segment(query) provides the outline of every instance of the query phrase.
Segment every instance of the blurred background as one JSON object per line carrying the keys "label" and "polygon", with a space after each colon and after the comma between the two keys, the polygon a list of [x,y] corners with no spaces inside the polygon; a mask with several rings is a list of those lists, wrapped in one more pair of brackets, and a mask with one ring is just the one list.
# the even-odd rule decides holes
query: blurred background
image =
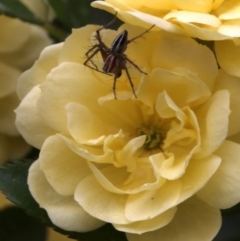
{"label": "blurred background", "polygon": [[[51,17],[54,21],[49,25],[49,16],[52,10],[47,10],[47,14],[42,19],[44,25],[54,42],[62,42],[71,32],[71,28],[78,28],[88,24],[94,24],[103,25],[109,22],[113,17],[111,14],[91,7],[90,4],[93,0],[49,0],[55,12]],[[0,191],[0,241],[62,241],[73,240],[49,228],[47,228],[37,220],[29,216],[22,210],[6,199],[4,195]],[[214,241],[240,241],[240,203],[234,207],[230,209],[222,211],[223,223],[221,230]],[[38,150],[32,148],[25,156],[26,159],[36,159],[38,155]],[[116,21],[110,28],[116,29],[121,23],[120,21]],[[6,0],[0,0],[0,8],[2,3],[6,3]],[[14,16],[14,12],[9,11],[8,14]],[[13,161],[8,159],[3,162]],[[1,157],[1,146],[0,148],[0,159]],[[29,19],[32,21],[38,22],[33,19]],[[0,13],[4,13],[1,8]]]}

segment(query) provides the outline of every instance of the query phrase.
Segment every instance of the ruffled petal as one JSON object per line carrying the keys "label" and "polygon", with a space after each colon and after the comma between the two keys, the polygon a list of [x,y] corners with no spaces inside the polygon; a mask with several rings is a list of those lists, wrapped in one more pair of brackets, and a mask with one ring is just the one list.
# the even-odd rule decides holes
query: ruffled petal
{"label": "ruffled petal", "polygon": [[[185,69],[185,75],[196,74],[200,80],[204,82],[209,88],[211,90],[218,72],[218,68],[217,63],[215,57],[211,51],[205,46],[199,44],[193,40],[187,37],[181,37],[163,36],[160,40],[154,51],[152,55],[152,68],[160,68],[168,70],[172,72],[176,72],[178,73],[177,69]],[[189,73],[186,73],[187,69]],[[196,60],[196,55],[198,57]],[[174,56],[178,56],[177,58]],[[195,79],[197,78],[195,75]]]}
{"label": "ruffled petal", "polygon": [[206,157],[218,149],[226,138],[228,130],[229,117],[230,111],[229,107],[230,103],[230,96],[228,90],[221,90],[217,92],[205,103],[195,112],[198,120],[200,129],[201,137],[201,146],[199,152],[194,155],[195,158],[201,158]]}
{"label": "ruffled petal", "polygon": [[40,84],[44,82],[48,73],[58,64],[58,60],[59,52],[62,47],[62,43],[53,45],[50,46],[45,48],[42,52],[39,59],[36,61],[32,68],[24,72],[20,77],[18,81],[17,92],[18,95],[20,99],[23,99],[26,94],[35,86]]}
{"label": "ruffled petal", "polygon": [[6,16],[2,15],[0,17],[1,26],[0,24],[0,30],[1,34],[0,39],[0,51],[1,53],[12,52],[16,51],[22,47],[29,37],[31,31],[30,24],[23,22],[19,19],[15,18],[10,18]]}
{"label": "ruffled petal", "polygon": [[[166,15],[164,17],[165,20],[173,20],[180,23],[182,22],[185,23],[190,23],[201,24],[215,28],[219,27],[221,25],[221,21],[216,17],[215,16],[210,14],[197,12],[181,11],[174,11],[174,10],[172,11]],[[200,2],[199,0],[198,2]]]}
{"label": "ruffled petal", "polygon": [[[41,151],[39,158],[41,171],[43,171],[49,184],[53,187],[56,192],[63,196],[73,195],[76,188],[79,182],[91,173],[91,172],[87,164],[86,160],[77,155],[68,148],[63,140],[57,135],[48,137],[42,146]],[[54,151],[58,149],[60,151]]]}
{"label": "ruffled petal", "polygon": [[146,29],[154,25],[157,27],[166,31],[175,33],[179,34],[183,34],[183,30],[178,26],[167,21],[162,18],[157,17],[150,14],[145,13],[136,11],[132,11],[128,8],[126,12],[126,7],[125,7],[121,9],[112,5],[109,3],[105,1],[95,1],[91,3],[91,6],[97,8],[102,9],[109,12],[113,14],[117,13],[118,18],[122,20],[122,21],[136,26],[140,26]]}
{"label": "ruffled petal", "polygon": [[124,224],[129,223],[125,216],[124,212],[127,195],[123,195],[119,196],[119,194],[112,193],[108,191],[100,185],[93,175],[91,175],[82,180],[77,187],[75,193],[74,197],[77,202],[81,205],[86,212],[95,217],[106,222],[120,224]]}
{"label": "ruffled petal", "polygon": [[127,224],[113,224],[113,225],[117,230],[129,233],[140,234],[158,229],[163,227],[170,223],[174,217],[175,214],[177,210],[177,207],[174,207],[155,217],[147,220],[136,222],[131,223]]}
{"label": "ruffled petal", "polygon": [[212,240],[219,230],[221,226],[221,214],[219,210],[211,207],[199,199],[194,197],[185,202],[178,206],[178,209],[173,220],[166,226],[162,228],[152,232],[148,232],[141,235],[131,234],[127,233],[127,237],[129,241],[138,241],[161,240],[173,241],[180,240],[208,241]]}
{"label": "ruffled petal", "polygon": [[83,210],[81,206],[73,199],[73,196],[62,196],[55,192],[55,191],[49,184],[46,179],[44,174],[40,169],[40,164],[38,160],[32,164],[29,170],[28,181],[29,188],[32,195],[37,201],[42,208],[46,209],[47,212],[50,218],[55,225],[63,229],[70,231],[85,232],[93,230],[98,228],[105,224],[99,220],[98,220],[91,216]]}
{"label": "ruffled petal", "polygon": [[230,40],[225,40],[227,41],[219,41],[215,42],[215,48],[216,54],[219,64],[223,70],[224,70],[229,74],[238,77],[240,77],[240,46],[235,45],[235,43],[234,42]]}
{"label": "ruffled petal", "polygon": [[[105,120],[109,116],[107,112],[102,113],[103,111],[99,106],[96,100],[97,96],[105,95],[108,90],[98,79],[94,78],[91,73],[92,71],[86,68],[82,65],[75,63],[66,62],[61,64],[56,68],[51,71],[46,80],[41,86],[41,95],[38,101],[38,106],[39,112],[44,120],[49,126],[58,131],[67,135],[69,135],[69,132],[67,128],[67,117],[66,106],[69,102],[73,102],[80,103],[83,105],[87,105],[90,109],[94,109],[97,116],[98,115],[105,116]],[[93,98],[89,97],[89,95],[96,96]],[[56,118],[56,116],[61,116],[61,118]]]}
{"label": "ruffled petal", "polygon": [[16,125],[18,130],[27,142],[32,144],[31,145],[33,146],[40,149],[43,143],[48,136],[55,134],[55,131],[45,124],[41,118],[39,117],[37,108],[36,107],[36,103],[41,93],[39,86],[36,86],[30,91],[22,101],[16,110],[15,109],[16,115]]}
{"label": "ruffled petal", "polygon": [[[68,129],[73,138],[79,143],[87,143],[88,140],[100,138],[115,132],[118,130],[110,126],[105,123],[85,106],[77,103],[70,103],[66,105],[68,124]],[[81,125],[79,125],[79,122],[81,122]]]}
{"label": "ruffled petal", "polygon": [[209,181],[197,194],[198,198],[199,197],[207,203],[212,206],[220,209],[224,209],[229,208],[237,204],[240,200],[240,192],[236,190],[238,190],[240,183],[240,145],[230,141],[225,141],[219,149],[214,153],[222,158],[222,162],[220,166],[212,177]]}
{"label": "ruffled petal", "polygon": [[240,85],[240,78],[229,75],[225,72],[222,70],[220,70],[214,88],[214,92],[225,89],[229,91],[230,95],[230,108],[231,112],[229,118],[228,136],[234,135],[240,132],[240,124],[239,126],[240,114],[239,110],[240,102],[240,97],[239,93]]}
{"label": "ruffled petal", "polygon": [[7,65],[4,63],[0,61],[0,71],[1,75],[0,88],[0,98],[3,98],[12,93],[15,92],[16,87],[17,83],[17,80],[20,75],[20,70],[17,69]]}
{"label": "ruffled petal", "polygon": [[169,209],[175,206],[180,195],[181,189],[181,182],[177,180],[175,181],[168,181],[160,188],[156,190],[148,190],[144,192],[129,195],[126,205],[125,214],[127,219],[133,222],[151,219],[163,213]]}
{"label": "ruffled petal", "polygon": [[180,203],[192,196],[206,184],[212,176],[217,170],[221,163],[221,158],[215,155],[212,155],[200,160],[191,160],[187,168],[185,173],[181,179],[182,187],[181,193],[179,199],[176,203]]}

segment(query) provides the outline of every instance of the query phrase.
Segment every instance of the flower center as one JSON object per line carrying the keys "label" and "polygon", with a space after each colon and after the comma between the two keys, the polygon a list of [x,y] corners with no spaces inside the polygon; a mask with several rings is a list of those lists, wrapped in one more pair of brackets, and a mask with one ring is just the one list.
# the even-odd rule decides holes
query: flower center
{"label": "flower center", "polygon": [[137,136],[146,135],[146,139],[144,144],[143,147],[148,150],[154,149],[157,148],[161,149],[161,147],[164,142],[166,135],[166,131],[161,130],[153,126],[148,126],[142,125],[141,127],[137,128]]}

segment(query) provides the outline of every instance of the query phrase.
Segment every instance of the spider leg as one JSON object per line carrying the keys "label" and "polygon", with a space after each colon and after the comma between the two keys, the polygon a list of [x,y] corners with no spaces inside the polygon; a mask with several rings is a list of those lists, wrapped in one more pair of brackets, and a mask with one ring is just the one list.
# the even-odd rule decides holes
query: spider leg
{"label": "spider leg", "polygon": [[[94,70],[100,73],[112,76],[112,75],[103,71],[99,70],[97,66],[92,60],[93,56],[97,54],[97,53],[101,50],[97,49],[89,56],[86,57],[88,57],[87,59],[83,64],[89,68]],[[94,66],[94,67],[88,64],[88,62],[91,62]]]}
{"label": "spider leg", "polygon": [[126,45],[135,40],[141,37],[150,31],[155,25],[156,24],[153,25],[148,29],[142,33],[134,37],[126,42]]}
{"label": "spider leg", "polygon": [[[98,48],[97,47],[99,46],[97,45],[93,46],[86,54],[87,58],[86,60],[83,64],[88,67],[98,72],[108,75],[112,76],[113,75],[104,72],[98,69],[97,65],[92,61],[92,59],[100,50],[100,48]],[[88,62],[91,62],[94,66],[94,67],[88,64]],[[94,52],[90,55],[88,54],[92,51],[94,50]],[[95,48],[96,48],[97,48],[96,50]]]}
{"label": "spider leg", "polygon": [[117,76],[115,73],[114,78],[113,87],[113,91],[115,99],[117,99],[116,92],[116,84],[117,80]]}
{"label": "spider leg", "polygon": [[104,48],[108,48],[102,41],[100,34],[100,31],[105,28],[109,26],[114,22],[116,21],[117,13],[116,11],[114,18],[110,21],[110,22],[106,24],[101,26],[100,28],[96,30],[96,36],[95,36],[99,43],[103,45],[101,46],[104,46]]}
{"label": "spider leg", "polygon": [[[97,70],[98,69],[94,62],[93,63],[92,59],[100,50],[98,45],[94,45],[91,49],[88,50],[85,54],[87,58],[83,64],[89,67]],[[90,66],[87,64],[89,61],[93,64],[95,68],[94,68],[91,66]]]}
{"label": "spider leg", "polygon": [[133,61],[126,57],[126,61],[127,61],[132,65],[140,72],[146,75],[147,75],[147,73],[141,70],[138,65],[136,65]]}
{"label": "spider leg", "polygon": [[127,67],[123,66],[125,67],[123,68],[126,72],[130,85],[133,93],[135,97],[136,99],[137,97],[137,96],[134,89],[134,85],[133,84],[128,70]]}

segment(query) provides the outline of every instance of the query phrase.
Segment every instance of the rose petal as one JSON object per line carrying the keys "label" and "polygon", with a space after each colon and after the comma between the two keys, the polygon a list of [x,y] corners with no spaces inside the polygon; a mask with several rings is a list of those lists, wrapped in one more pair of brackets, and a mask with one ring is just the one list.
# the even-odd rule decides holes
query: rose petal
{"label": "rose petal", "polygon": [[197,12],[206,12],[206,13],[211,11],[212,7],[212,0],[200,1],[194,1],[194,2],[190,0],[173,0],[173,1],[178,9],[183,9],[188,11]]}
{"label": "rose petal", "polygon": [[127,234],[128,241],[138,241],[161,240],[176,241],[176,239],[181,240],[207,241],[212,240],[219,230],[221,226],[221,216],[220,211],[209,206],[200,200],[195,197],[188,200],[179,206],[174,218],[168,225],[162,228],[152,232],[148,232],[141,235],[131,234]]}
{"label": "rose petal", "polygon": [[52,43],[46,31],[41,27],[32,24],[29,26],[30,30],[30,35],[29,37],[22,47],[17,51],[0,55],[0,58],[4,59],[5,63],[6,63],[12,66],[15,66],[21,69],[21,70],[25,70],[31,67],[36,59],[40,56],[39,55],[44,48]]}
{"label": "rose petal", "polygon": [[24,72],[20,77],[18,81],[17,92],[18,95],[20,99],[23,99],[26,94],[35,86],[40,84],[44,82],[47,75],[51,70],[53,68],[57,65],[59,52],[62,47],[62,43],[53,45],[50,46],[45,48],[42,52],[39,59],[36,61],[32,68]]}
{"label": "rose petal", "polygon": [[[163,36],[160,40],[153,53],[152,58],[152,68],[160,68],[175,72],[174,69],[186,69],[190,72],[197,75],[209,88],[211,90],[218,72],[218,69],[215,57],[211,51],[205,46],[199,44],[191,39],[187,37],[181,37]],[[198,57],[196,60],[196,55]],[[208,61],[205,60],[208,59]]]}
{"label": "rose petal", "polygon": [[[172,11],[166,15],[164,17],[165,20],[172,20],[172,19],[177,22],[179,22],[201,24],[209,26],[216,28],[220,26],[221,25],[221,21],[216,17],[213,15],[205,13],[200,13],[201,9],[199,12],[177,11]],[[199,0],[198,2],[200,2]]]}
{"label": "rose petal", "polygon": [[[74,103],[70,103],[66,105],[68,124],[68,129],[73,138],[79,143],[87,143],[87,141],[92,139],[96,139],[100,137],[104,137],[106,135],[117,132],[117,129],[114,128],[110,126],[105,123],[97,116],[85,106],[80,104]],[[81,125],[79,125],[79,122],[81,122]]]}
{"label": "rose petal", "polygon": [[185,35],[191,36],[197,38],[204,40],[211,41],[223,40],[227,39],[231,39],[233,37],[228,36],[218,32],[218,28],[216,29],[214,28],[213,30],[210,26],[210,30],[209,28],[204,28],[201,26],[196,25],[191,23],[183,22],[178,22],[178,26],[179,24],[185,31]]}
{"label": "rose petal", "polygon": [[210,205],[217,208],[222,209],[230,208],[231,207],[239,202],[240,202],[240,192],[237,191],[240,183],[240,161],[239,163],[240,155],[240,145],[230,141],[225,141],[219,149],[214,153],[222,158],[222,162],[220,166],[212,177],[206,185],[199,191],[197,195],[203,200]]}
{"label": "rose petal", "polygon": [[3,98],[12,93],[15,92],[17,81],[17,80],[20,75],[20,71],[16,68],[11,67],[0,61],[0,71],[1,75],[0,88],[0,98]]}
{"label": "rose petal", "polygon": [[224,20],[234,19],[238,19],[239,18],[240,4],[238,0],[233,0],[229,1],[223,1],[223,3],[218,7],[220,8],[215,9],[214,13],[217,15],[218,15],[219,19]]}
{"label": "rose petal", "polygon": [[197,106],[206,101],[210,94],[209,89],[205,83],[201,81],[197,75],[193,73],[186,69],[177,69],[173,72],[168,71],[161,69],[157,68],[153,70],[151,77],[152,81],[151,85],[155,85],[153,87],[154,91],[159,93],[165,90],[171,98],[178,106],[180,108],[187,106]]}
{"label": "rose petal", "polygon": [[140,234],[151,231],[161,228],[165,226],[171,222],[174,217],[175,213],[176,213],[177,209],[176,207],[173,208],[168,210],[160,215],[159,215],[154,218],[143,221],[135,222],[128,224],[113,224],[113,225],[117,230],[129,233]]}
{"label": "rose petal", "polygon": [[15,109],[16,115],[16,125],[18,130],[27,142],[32,144],[31,145],[33,146],[40,149],[45,139],[49,136],[56,133],[55,132],[55,131],[47,126],[39,116],[38,111],[36,107],[36,103],[41,93],[39,86],[36,86],[30,91],[22,101],[16,110]]}
{"label": "rose petal", "polygon": [[194,154],[194,158],[203,158],[207,156],[215,151],[220,147],[227,135],[228,130],[229,116],[230,112],[229,105],[230,96],[228,90],[221,90],[217,92],[205,103],[195,112],[199,123],[201,138],[201,145],[199,153]]}
{"label": "rose petal", "polygon": [[[232,37],[239,37],[240,35],[240,20],[238,19],[236,20],[230,20],[223,23],[225,24],[223,24],[219,27],[218,32],[224,35],[226,35]],[[239,15],[239,13],[237,14]],[[239,16],[237,17],[239,18]]]}
{"label": "rose petal", "polygon": [[17,50],[21,48],[29,37],[31,29],[30,24],[22,22],[20,19],[6,17],[8,16],[1,15],[0,18],[1,25],[0,26],[0,30],[1,34],[0,39],[0,51],[1,53],[12,52]]}
{"label": "rose petal", "polygon": [[193,159],[190,161],[185,173],[181,178],[182,186],[181,194],[179,198],[178,203],[180,203],[184,201],[188,198],[190,197],[203,187],[204,187],[209,180],[217,170],[219,167],[221,163],[221,158],[215,155],[211,155],[207,157],[200,160],[196,159]]}
{"label": "rose petal", "polygon": [[219,64],[223,70],[224,70],[229,74],[238,77],[240,77],[240,46],[235,45],[233,41],[228,40],[224,41],[219,41],[215,42],[215,48],[216,54]]}
{"label": "rose petal", "polygon": [[177,201],[179,198],[181,190],[181,183],[178,179],[174,181],[167,181],[163,186],[158,189],[154,190],[149,190],[142,192],[134,194],[129,195],[127,201],[125,210],[125,214],[127,219],[133,222],[151,219],[163,213],[167,210],[175,206]]}
{"label": "rose petal", "polygon": [[40,164],[38,160],[32,164],[29,170],[28,181],[29,188],[32,195],[37,201],[42,208],[46,209],[51,220],[55,225],[63,229],[70,231],[85,232],[90,231],[96,229],[100,227],[105,224],[103,222],[94,218],[84,211],[78,203],[74,200],[72,196],[61,196],[55,192],[53,188],[49,184],[46,179],[43,173],[40,169]]}
{"label": "rose petal", "polygon": [[111,13],[114,14],[117,12],[117,17],[123,21],[124,22],[134,25],[144,27],[145,29],[150,27],[154,24],[157,27],[166,31],[175,33],[179,34],[183,33],[182,29],[178,26],[171,23],[161,18],[146,13],[135,11],[131,11],[128,6],[126,10],[126,6],[121,5],[122,9],[119,8],[119,6],[116,7],[104,1],[95,1],[91,3],[91,6],[97,8],[102,9]]}
{"label": "rose petal", "polygon": [[227,73],[222,70],[220,70],[214,88],[214,92],[225,89],[229,91],[230,93],[230,106],[231,112],[229,118],[228,136],[230,136],[236,134],[240,131],[240,124],[239,126],[240,114],[239,109],[238,109],[240,105],[240,97],[239,93],[240,85],[240,79],[237,77],[232,76],[227,74]]}
{"label": "rose petal", "polygon": [[[73,195],[77,185],[83,179],[91,173],[91,172],[87,164],[86,160],[77,155],[69,149],[61,138],[60,136],[54,135],[47,138],[42,147],[41,152],[39,157],[40,165],[41,170],[43,171],[49,184],[53,187],[55,191],[59,193],[60,195],[65,196]],[[57,152],[54,150],[59,150]]]}
{"label": "rose petal", "polygon": [[85,211],[94,217],[107,222],[112,223],[124,224],[129,223],[124,214],[125,204],[127,195],[123,195],[119,196],[119,194],[112,193],[108,191],[100,185],[93,175],[91,175],[82,180],[77,187],[75,193],[74,197],[77,202],[82,206]]}
{"label": "rose petal", "polygon": [[[74,29],[72,30],[72,34],[66,39],[61,50],[61,52],[59,58],[59,64],[65,62],[70,62],[83,63],[86,59],[86,51],[92,47],[92,43],[90,38],[94,36],[91,35],[101,26],[93,25],[88,25],[88,26],[78,29]],[[81,41],[78,40],[81,39]]]}
{"label": "rose petal", "polygon": [[[41,95],[38,101],[38,106],[39,112],[44,120],[49,126],[58,131],[67,135],[69,135],[69,132],[67,128],[67,115],[65,107],[69,102],[73,102],[80,103],[88,106],[90,110],[94,109],[95,114],[100,116],[105,119],[107,123],[112,120],[111,114],[101,108],[100,109],[96,99],[99,96],[104,95],[108,92],[107,87],[102,84],[98,79],[94,78],[89,69],[84,68],[84,66],[76,63],[65,62],[61,64],[56,68],[51,71],[46,80],[41,86]],[[61,118],[56,118],[56,116],[61,116]],[[108,122],[107,119],[111,119]]]}

